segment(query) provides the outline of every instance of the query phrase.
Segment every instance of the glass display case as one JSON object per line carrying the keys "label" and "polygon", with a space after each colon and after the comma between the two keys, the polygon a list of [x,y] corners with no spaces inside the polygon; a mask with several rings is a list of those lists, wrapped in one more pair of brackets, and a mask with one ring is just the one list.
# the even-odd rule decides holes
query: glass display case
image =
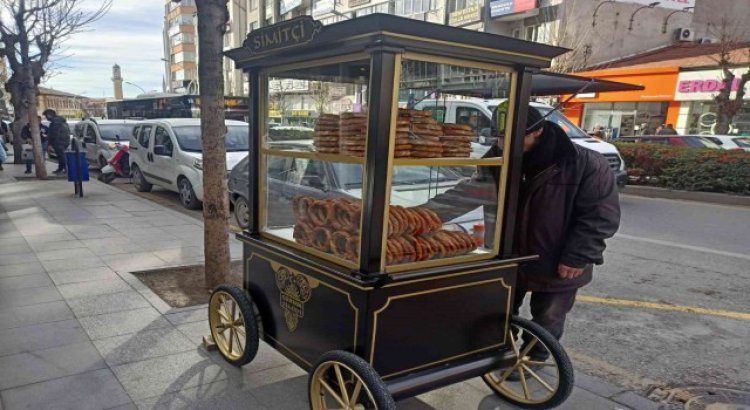
{"label": "glass display case", "polygon": [[[451,108],[440,110],[449,101],[472,101],[482,97],[482,102],[494,107],[506,100],[513,90],[514,74],[510,67],[405,54],[397,62],[390,126],[383,133],[387,139],[382,152],[367,152],[368,138],[379,138],[368,130],[371,101],[371,59],[357,55],[335,61],[326,60],[275,68],[260,76],[264,90],[260,133],[262,137],[261,184],[262,235],[356,271],[360,268],[362,251],[363,203],[368,155],[388,165],[385,195],[377,199],[385,204],[379,271],[392,272],[493,258],[499,253],[502,208],[501,187],[506,177],[502,153],[506,147],[480,139],[488,124],[465,110]],[[296,119],[291,113],[309,107],[312,114],[303,124],[291,125]]]}

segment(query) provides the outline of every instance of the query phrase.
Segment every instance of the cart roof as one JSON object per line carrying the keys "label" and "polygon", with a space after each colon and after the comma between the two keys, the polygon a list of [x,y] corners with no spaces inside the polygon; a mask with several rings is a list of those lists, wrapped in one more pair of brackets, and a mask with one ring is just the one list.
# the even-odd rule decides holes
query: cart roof
{"label": "cart roof", "polygon": [[[519,64],[541,68],[549,67],[551,59],[568,51],[568,49],[508,37],[426,22],[385,14],[373,14],[325,26],[306,15],[256,30],[249,34],[242,47],[228,51],[226,55],[235,61],[238,68],[243,69],[261,68],[361,52],[374,47],[388,47],[405,51],[491,63],[508,64]],[[304,33],[305,40],[299,41],[299,33]],[[306,27],[301,31],[296,28],[300,23]],[[313,32],[312,40],[307,38]]]}

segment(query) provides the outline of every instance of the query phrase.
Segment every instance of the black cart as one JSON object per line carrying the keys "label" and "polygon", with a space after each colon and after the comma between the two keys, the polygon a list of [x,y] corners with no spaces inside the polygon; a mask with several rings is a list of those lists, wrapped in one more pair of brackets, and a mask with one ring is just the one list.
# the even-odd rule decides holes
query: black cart
{"label": "black cart", "polygon": [[[393,409],[397,400],[479,376],[498,396],[524,408],[549,408],[566,401],[574,384],[570,361],[556,340],[537,325],[512,315],[517,268],[534,256],[516,255],[512,251],[520,181],[520,161],[532,75],[566,50],[516,39],[377,14],[327,26],[303,16],[251,32],[242,47],[226,53],[250,78],[250,228],[237,236],[244,242],[244,287],[220,286],[213,292],[208,309],[212,336],[222,356],[238,367],[254,360],[260,338],[310,373],[309,392],[312,409],[343,408]],[[309,129],[283,128],[284,118],[301,109],[310,111],[315,123]],[[496,124],[490,124],[484,109],[496,112]],[[281,118],[282,128],[268,131]]]}

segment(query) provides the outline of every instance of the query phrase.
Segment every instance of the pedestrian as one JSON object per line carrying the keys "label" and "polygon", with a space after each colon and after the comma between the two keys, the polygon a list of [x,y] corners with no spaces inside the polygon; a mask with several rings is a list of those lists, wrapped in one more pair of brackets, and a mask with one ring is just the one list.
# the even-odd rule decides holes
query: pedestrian
{"label": "pedestrian", "polygon": [[666,124],[663,128],[657,131],[656,135],[678,135],[677,131],[674,129],[673,124]]}
{"label": "pedestrian", "polygon": [[[602,265],[606,239],[612,237],[619,227],[620,213],[618,194],[614,176],[607,160],[599,153],[575,144],[560,126],[553,122],[547,121],[537,109],[529,107],[522,165],[522,184],[520,192],[513,252],[522,255],[540,255],[537,260],[520,265],[513,313],[518,314],[527,293],[531,292],[530,305],[532,319],[560,340],[567,315],[573,307],[577,290],[592,281],[593,265]],[[500,167],[481,167],[473,178],[434,198],[426,205],[436,211],[445,222],[483,206],[485,215],[485,245],[492,248],[497,202],[496,187],[500,177]],[[502,148],[495,143],[484,157],[502,157]]]}
{"label": "pedestrian", "polygon": [[53,172],[56,174],[66,172],[65,151],[70,143],[70,130],[66,121],[63,117],[57,115],[57,114],[53,109],[48,109],[43,112],[43,116],[49,121],[48,132],[48,142],[53,148],[58,161],[58,168]]}
{"label": "pedestrian", "polygon": [[3,164],[7,159],[7,155],[6,151],[4,147],[4,144],[0,144],[0,171],[3,171]]}
{"label": "pedestrian", "polygon": [[[33,140],[31,130],[31,124],[27,123],[22,129],[21,134],[24,146],[23,145],[24,152],[23,156],[25,160],[26,167],[25,174],[32,174],[32,166],[34,162],[35,152],[33,149]],[[38,119],[40,126],[40,140],[42,147],[42,156],[43,160],[46,159],[46,153],[48,145],[46,127],[41,122],[41,118],[39,115]],[[31,154],[26,154],[27,149]]]}

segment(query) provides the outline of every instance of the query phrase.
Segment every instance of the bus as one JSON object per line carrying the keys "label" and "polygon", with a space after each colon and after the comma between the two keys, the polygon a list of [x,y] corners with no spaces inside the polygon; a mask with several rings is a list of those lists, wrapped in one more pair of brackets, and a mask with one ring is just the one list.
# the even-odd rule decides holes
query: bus
{"label": "bus", "polygon": [[[200,95],[164,95],[149,97],[111,101],[107,102],[107,119],[144,119],[167,118],[200,118]],[[248,97],[225,96],[225,119],[248,121]]]}

